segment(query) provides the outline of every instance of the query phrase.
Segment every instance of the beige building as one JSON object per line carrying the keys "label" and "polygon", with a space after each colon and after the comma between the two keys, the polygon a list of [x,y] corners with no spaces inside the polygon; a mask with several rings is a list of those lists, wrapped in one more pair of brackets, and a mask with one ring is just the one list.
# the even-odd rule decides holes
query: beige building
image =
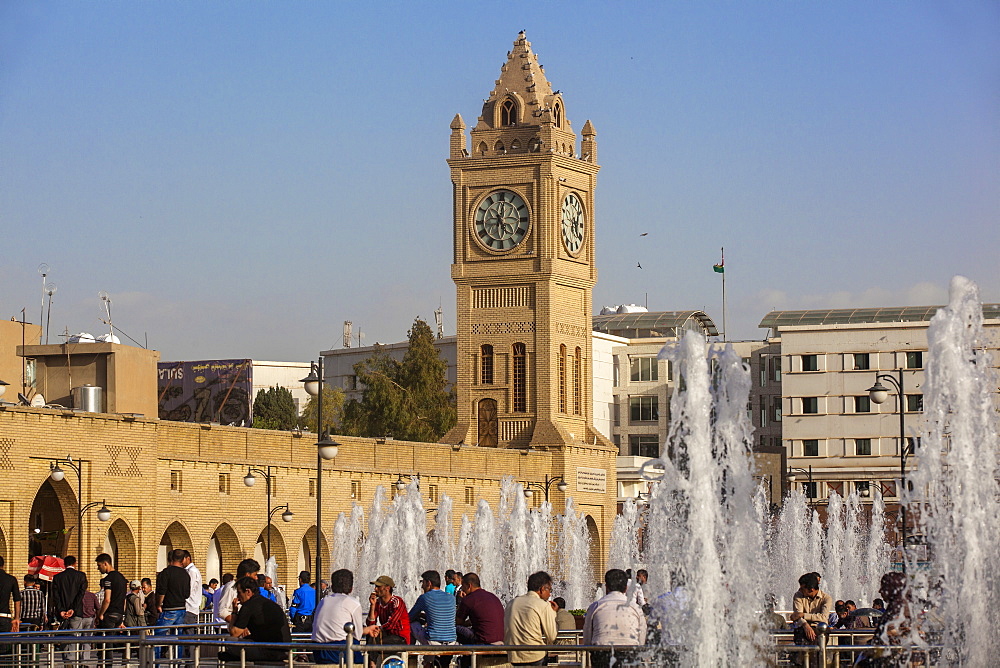
{"label": "beige building", "polygon": [[[781,420],[781,436],[795,484],[823,507],[831,491],[843,496],[855,490],[871,498],[872,486],[878,486],[890,506],[898,500],[901,446],[912,448],[923,433],[923,389],[925,364],[927,360],[927,327],[938,307],[916,307],[770,312],[759,325],[771,329],[774,343],[780,346],[780,369],[771,366],[773,354],[766,364],[768,380],[781,374],[781,410],[770,415]],[[905,441],[901,444],[896,393],[886,380],[882,383],[890,388],[890,398],[880,405],[870,401],[868,389],[874,385],[877,373],[903,376]],[[983,307],[994,365],[1000,363],[1000,305],[988,304]],[[908,469],[916,465],[916,459],[908,459]]]}

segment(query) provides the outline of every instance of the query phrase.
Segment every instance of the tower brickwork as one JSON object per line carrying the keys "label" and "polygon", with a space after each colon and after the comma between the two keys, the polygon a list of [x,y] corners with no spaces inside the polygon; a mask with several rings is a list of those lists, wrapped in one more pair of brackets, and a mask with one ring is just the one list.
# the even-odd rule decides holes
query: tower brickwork
{"label": "tower brickwork", "polygon": [[470,445],[544,448],[575,443],[610,444],[592,428],[591,328],[592,290],[597,278],[594,257],[595,230],[596,132],[587,120],[579,147],[560,90],[553,90],[523,32],[514,43],[468,140],[461,115],[452,120],[449,157],[454,199],[454,254],[451,274],[457,287],[458,341],[457,379],[458,425],[442,440]]}

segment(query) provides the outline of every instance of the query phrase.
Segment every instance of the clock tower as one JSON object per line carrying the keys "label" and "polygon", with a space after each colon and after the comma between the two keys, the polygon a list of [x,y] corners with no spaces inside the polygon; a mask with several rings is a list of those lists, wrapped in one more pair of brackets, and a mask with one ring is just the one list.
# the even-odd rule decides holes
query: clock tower
{"label": "clock tower", "polygon": [[584,124],[580,144],[569,120],[561,91],[553,89],[522,31],[513,45],[468,141],[464,120],[457,114],[451,125],[449,166],[453,185],[454,245],[452,277],[457,287],[457,426],[442,438],[443,442],[491,447],[544,449],[575,444],[614,447],[592,427],[592,289],[596,281],[594,195],[598,170],[596,134],[589,120]]}

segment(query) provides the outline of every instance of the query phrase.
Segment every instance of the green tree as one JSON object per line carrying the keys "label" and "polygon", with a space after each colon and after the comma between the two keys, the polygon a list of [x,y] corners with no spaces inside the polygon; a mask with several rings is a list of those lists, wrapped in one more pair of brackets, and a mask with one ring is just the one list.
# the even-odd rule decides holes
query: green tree
{"label": "green tree", "polygon": [[[323,414],[322,429],[331,432],[336,430],[342,419],[345,398],[342,389],[323,385],[323,403],[322,410]],[[317,413],[316,398],[310,397],[302,413],[299,422],[302,428],[312,431],[316,429],[317,423]]]}
{"label": "green tree", "polygon": [[289,390],[283,387],[276,386],[271,388],[258,390],[253,406],[253,428],[289,430],[295,427],[298,421],[298,416],[293,398]]}
{"label": "green tree", "polygon": [[418,317],[408,333],[409,345],[402,362],[394,361],[383,348],[377,347],[370,357],[355,365],[354,370],[358,380],[364,387],[361,399],[348,401],[345,407],[342,424],[345,434],[372,437],[390,435],[401,440],[432,442],[437,440],[456,423],[455,395],[447,389],[447,364],[434,345],[434,338],[431,328]]}

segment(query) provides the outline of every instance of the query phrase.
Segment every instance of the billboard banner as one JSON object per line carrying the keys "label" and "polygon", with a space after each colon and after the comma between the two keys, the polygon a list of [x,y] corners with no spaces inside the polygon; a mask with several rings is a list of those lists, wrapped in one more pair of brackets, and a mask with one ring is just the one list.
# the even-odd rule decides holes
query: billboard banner
{"label": "billboard banner", "polygon": [[192,422],[214,422],[226,425],[241,426],[250,426],[252,422],[251,405],[252,395],[252,361],[248,359],[214,360],[158,363],[158,377],[159,419]]}

